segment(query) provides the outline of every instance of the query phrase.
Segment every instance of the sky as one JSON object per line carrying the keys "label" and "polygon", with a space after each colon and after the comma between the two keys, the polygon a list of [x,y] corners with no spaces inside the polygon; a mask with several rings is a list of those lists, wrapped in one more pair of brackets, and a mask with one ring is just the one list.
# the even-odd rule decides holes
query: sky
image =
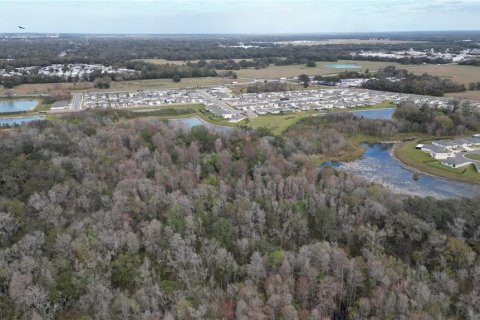
{"label": "sky", "polygon": [[17,25],[25,26],[27,32],[38,33],[94,33],[149,34],[252,33],[260,34],[283,33],[320,33],[343,32],[418,31],[480,30],[480,0],[294,0],[127,0],[120,1],[106,0],[101,1],[95,0],[72,1],[62,0],[0,0],[0,33],[23,32]]}

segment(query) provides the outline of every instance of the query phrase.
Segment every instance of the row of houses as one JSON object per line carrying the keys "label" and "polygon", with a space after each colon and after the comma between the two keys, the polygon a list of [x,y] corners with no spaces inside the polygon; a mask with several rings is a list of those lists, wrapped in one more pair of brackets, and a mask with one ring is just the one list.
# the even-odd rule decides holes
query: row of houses
{"label": "row of houses", "polygon": [[[83,95],[83,108],[109,107],[116,108],[134,106],[156,106],[166,104],[176,104],[201,103],[205,105],[207,110],[220,117],[227,119],[232,122],[237,122],[260,115],[273,114],[311,110],[322,110],[334,108],[341,109],[380,104],[384,101],[391,101],[397,103],[404,101],[411,101],[418,104],[427,104],[432,106],[449,107],[454,101],[445,98],[404,94],[353,88],[339,88],[260,93],[249,93],[237,95],[224,86],[215,88],[190,90],[186,89],[155,91],[146,91],[111,93],[87,93]],[[472,105],[480,107],[480,102]]]}
{"label": "row of houses", "polygon": [[452,140],[438,140],[434,141],[430,144],[418,144],[417,149],[426,152],[434,159],[439,160],[442,164],[452,168],[458,168],[467,166],[473,163],[480,173],[480,161],[473,160],[465,157],[466,154],[473,153],[480,154],[480,134],[477,134],[470,137]]}
{"label": "row of houses", "polygon": [[89,75],[95,72],[99,72],[106,75],[115,74],[128,75],[128,76],[137,74],[139,72],[134,70],[125,68],[115,68],[112,66],[106,66],[98,64],[54,64],[42,67],[40,66],[34,66],[14,68],[13,70],[0,69],[0,76],[10,77],[8,76],[33,75],[42,75],[48,77],[61,77],[66,79],[70,78],[87,79]]}
{"label": "row of houses", "polygon": [[461,51],[457,53],[451,52],[447,49],[442,52],[437,52],[432,48],[430,49],[426,49],[422,51],[414,50],[413,49],[400,51],[367,51],[351,52],[351,56],[372,57],[390,58],[397,59],[401,59],[407,57],[413,57],[418,58],[427,57],[435,59],[438,58],[446,59],[450,59],[454,62],[458,62],[474,58],[480,53],[480,49],[466,49]]}
{"label": "row of houses", "polygon": [[82,104],[84,108],[116,108],[138,106],[155,106],[167,104],[185,104],[202,103],[204,102],[202,98],[196,91],[188,90],[167,90],[165,91],[144,91],[130,92],[108,93],[87,93],[83,94],[83,102]]}
{"label": "row of houses", "polygon": [[270,113],[275,114],[283,112],[296,112],[308,110],[320,110],[334,108],[346,108],[370,105],[382,102],[384,98],[379,94],[366,91],[347,89],[324,89],[320,90],[303,90],[283,92],[257,93],[252,93],[229,97],[224,99],[229,104],[239,110],[248,111],[252,111],[259,115]]}
{"label": "row of houses", "polygon": [[236,123],[248,118],[248,115],[232,107],[225,102],[233,99],[232,92],[228,88],[224,87],[217,87],[215,88],[206,90],[201,93],[202,97],[204,98],[205,104],[207,110],[215,115],[229,120],[229,122]]}

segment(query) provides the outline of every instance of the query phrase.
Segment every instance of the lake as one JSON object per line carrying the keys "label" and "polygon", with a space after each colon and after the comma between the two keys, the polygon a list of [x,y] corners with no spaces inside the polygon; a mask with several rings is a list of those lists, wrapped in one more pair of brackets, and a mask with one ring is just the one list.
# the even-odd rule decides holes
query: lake
{"label": "lake", "polygon": [[18,112],[31,110],[32,109],[38,105],[38,101],[34,100],[0,100],[0,113]]}
{"label": "lake", "polygon": [[362,68],[362,66],[354,64],[324,64],[324,67],[338,69],[357,69]]}
{"label": "lake", "polygon": [[43,120],[44,116],[41,116],[37,115],[35,116],[18,117],[6,118],[0,118],[0,127],[3,126],[11,126],[18,125],[34,121],[38,121]]}
{"label": "lake", "polygon": [[395,112],[395,108],[385,108],[383,109],[378,109],[366,110],[356,111],[350,112],[353,114],[358,117],[362,117],[372,119],[377,119],[388,120],[392,119],[393,113]]}
{"label": "lake", "polygon": [[224,126],[216,125],[208,123],[201,119],[197,117],[188,117],[190,118],[169,119],[170,123],[178,124],[187,128],[191,128],[195,126],[203,125],[210,129],[223,133],[227,133],[233,130],[235,128]]}
{"label": "lake", "polygon": [[418,180],[413,179],[414,172],[402,166],[401,163],[392,156],[391,151],[393,144],[361,144],[365,148],[365,152],[362,158],[349,163],[332,162],[323,164],[322,166],[329,166],[359,175],[373,182],[381,184],[391,189],[396,192],[424,197],[429,196],[440,198],[471,197],[480,195],[480,186],[455,181],[451,181],[425,174],[418,174]]}

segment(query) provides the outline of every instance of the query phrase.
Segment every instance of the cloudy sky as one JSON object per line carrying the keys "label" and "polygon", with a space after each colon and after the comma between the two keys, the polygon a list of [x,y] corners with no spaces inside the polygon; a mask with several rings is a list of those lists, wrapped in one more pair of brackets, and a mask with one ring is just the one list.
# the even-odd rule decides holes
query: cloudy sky
{"label": "cloudy sky", "polygon": [[27,0],[0,0],[0,32],[19,32],[17,25],[27,26],[27,32],[80,33],[274,33],[370,32],[387,31],[474,30],[480,30],[480,0],[324,0],[148,0],[125,0],[121,1],[105,0],[70,0]]}

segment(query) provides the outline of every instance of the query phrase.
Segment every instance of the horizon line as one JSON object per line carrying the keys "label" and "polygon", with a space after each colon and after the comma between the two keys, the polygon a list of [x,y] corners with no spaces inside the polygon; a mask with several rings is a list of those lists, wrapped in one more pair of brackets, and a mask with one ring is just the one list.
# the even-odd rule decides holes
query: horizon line
{"label": "horizon line", "polygon": [[386,33],[384,34],[393,33],[439,33],[446,32],[444,33],[467,32],[480,32],[480,29],[460,29],[456,30],[418,30],[408,31],[404,30],[384,31],[335,31],[313,32],[281,32],[277,33],[273,32],[263,33],[254,33],[250,32],[244,33],[216,33],[212,32],[196,33],[116,33],[108,32],[104,33],[100,32],[0,32],[1,35],[10,34],[20,35],[37,34],[42,34],[73,35],[318,35],[341,34],[371,34]]}

